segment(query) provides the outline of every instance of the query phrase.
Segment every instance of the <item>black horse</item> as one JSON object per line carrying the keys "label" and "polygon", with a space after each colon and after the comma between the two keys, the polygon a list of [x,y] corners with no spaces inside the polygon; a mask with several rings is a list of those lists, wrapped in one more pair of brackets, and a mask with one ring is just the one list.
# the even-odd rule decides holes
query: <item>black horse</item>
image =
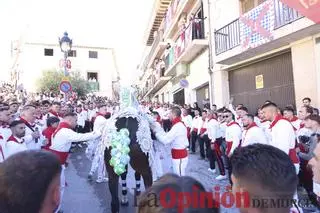
{"label": "black horse", "polygon": [[[137,143],[137,138],[136,133],[138,129],[138,122],[136,118],[128,117],[130,118],[123,117],[117,119],[116,124],[117,131],[123,128],[127,128],[129,131],[129,137],[131,141],[129,146],[130,150],[129,154],[130,158],[130,164],[132,168],[136,171],[136,173],[141,175],[144,181],[145,188],[151,187],[153,181],[152,177],[152,173],[151,169],[149,165],[148,156],[142,151],[138,142]],[[109,163],[111,156],[111,146],[108,150],[106,148],[104,157],[109,180],[108,184],[111,195],[111,207],[112,213],[118,213],[120,208],[119,196],[118,192],[119,176],[114,172],[113,168]],[[125,175],[127,174],[122,174]]]}

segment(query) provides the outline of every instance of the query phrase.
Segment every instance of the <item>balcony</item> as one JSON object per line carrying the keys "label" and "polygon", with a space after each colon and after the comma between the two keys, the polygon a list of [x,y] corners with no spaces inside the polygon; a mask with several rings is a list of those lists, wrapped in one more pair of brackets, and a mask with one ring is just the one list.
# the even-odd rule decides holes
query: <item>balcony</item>
{"label": "balcony", "polygon": [[170,49],[170,50],[164,61],[165,61],[166,69],[165,76],[176,76],[176,66],[180,63],[187,64],[193,61],[202,51],[208,47],[208,41],[205,37],[204,33],[203,20],[195,20],[188,25],[183,31],[178,38],[175,43],[176,45]]}
{"label": "balcony", "polygon": [[[290,42],[296,41],[310,35],[319,32],[320,27],[314,24],[311,20],[304,18],[295,10],[285,5],[279,0],[266,0],[266,1],[242,16],[238,19],[215,31],[215,42],[216,62],[222,64],[229,65],[237,63],[282,47],[290,44]],[[267,8],[268,12],[257,21],[257,17],[262,10]]]}
{"label": "balcony", "polygon": [[144,98],[149,97],[147,96],[153,95],[168,83],[168,81],[172,78],[170,77],[166,77],[159,75],[152,75],[150,80],[148,84],[147,85],[147,91],[144,95]]}
{"label": "balcony", "polygon": [[146,69],[151,67],[153,62],[155,59],[160,57],[164,51],[167,45],[168,44],[163,41],[163,32],[160,30],[157,35],[154,41],[153,42],[151,49],[149,53],[144,62],[143,66],[143,70],[147,70]]}

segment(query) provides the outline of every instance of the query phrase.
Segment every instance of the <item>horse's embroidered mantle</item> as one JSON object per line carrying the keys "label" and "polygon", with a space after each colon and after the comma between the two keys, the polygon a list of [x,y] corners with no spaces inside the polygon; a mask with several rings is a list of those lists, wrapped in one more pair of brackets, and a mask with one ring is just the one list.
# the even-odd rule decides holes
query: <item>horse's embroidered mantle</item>
{"label": "horse's embroidered mantle", "polygon": [[99,149],[101,154],[104,154],[105,149],[110,147],[111,145],[112,135],[114,135],[117,131],[116,123],[117,119],[125,117],[126,118],[132,117],[133,118],[137,119],[138,125],[138,129],[136,133],[137,138],[137,142],[139,143],[141,149],[148,157],[150,167],[151,167],[154,161],[153,141],[151,137],[151,133],[149,125],[149,121],[153,119],[152,117],[148,115],[143,113],[132,107],[127,107],[111,117],[112,118],[108,119],[106,125],[103,130],[102,139],[102,143],[100,143]]}

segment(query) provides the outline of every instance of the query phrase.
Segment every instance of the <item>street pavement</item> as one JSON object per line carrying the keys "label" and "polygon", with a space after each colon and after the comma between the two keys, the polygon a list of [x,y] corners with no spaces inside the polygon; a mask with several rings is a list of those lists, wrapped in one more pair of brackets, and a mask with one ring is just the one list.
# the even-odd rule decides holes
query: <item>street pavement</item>
{"label": "street pavement", "polygon": [[[111,196],[108,187],[107,183],[101,183],[99,184],[94,181],[90,182],[86,179],[92,163],[86,157],[84,152],[85,148],[77,149],[71,155],[68,168],[66,170],[66,178],[68,186],[67,186],[63,197],[62,210],[66,213],[107,213],[111,212],[110,205]],[[207,190],[213,190],[214,186],[219,185],[222,191],[228,184],[228,180],[217,181],[213,178],[218,175],[208,172],[209,164],[210,163],[203,160],[198,160],[199,156],[198,154],[194,155],[190,155],[186,175],[193,177],[202,183]],[[135,186],[134,172],[130,167],[127,180],[127,184],[129,188],[129,205],[125,207],[121,206],[121,213],[131,213],[135,212],[133,193],[133,189]],[[238,209],[232,208],[225,209],[221,208],[221,213],[227,212],[230,213],[238,213]],[[119,183],[119,194],[121,194],[121,189]]]}

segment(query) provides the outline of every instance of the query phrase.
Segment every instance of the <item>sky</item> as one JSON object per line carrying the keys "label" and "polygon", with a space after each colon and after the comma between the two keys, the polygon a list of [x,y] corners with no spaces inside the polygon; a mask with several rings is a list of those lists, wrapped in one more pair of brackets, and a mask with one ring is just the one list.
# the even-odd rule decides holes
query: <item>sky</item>
{"label": "sky", "polygon": [[123,84],[129,84],[136,75],[136,67],[141,61],[144,48],[144,34],[150,19],[154,0],[0,0],[0,22],[1,26],[0,43],[0,72],[2,73],[8,70],[10,66],[10,45],[12,40],[16,40],[22,35],[27,41],[54,43],[62,36],[64,31],[67,31],[74,44],[78,44],[90,46],[98,46],[115,48],[117,63]]}

